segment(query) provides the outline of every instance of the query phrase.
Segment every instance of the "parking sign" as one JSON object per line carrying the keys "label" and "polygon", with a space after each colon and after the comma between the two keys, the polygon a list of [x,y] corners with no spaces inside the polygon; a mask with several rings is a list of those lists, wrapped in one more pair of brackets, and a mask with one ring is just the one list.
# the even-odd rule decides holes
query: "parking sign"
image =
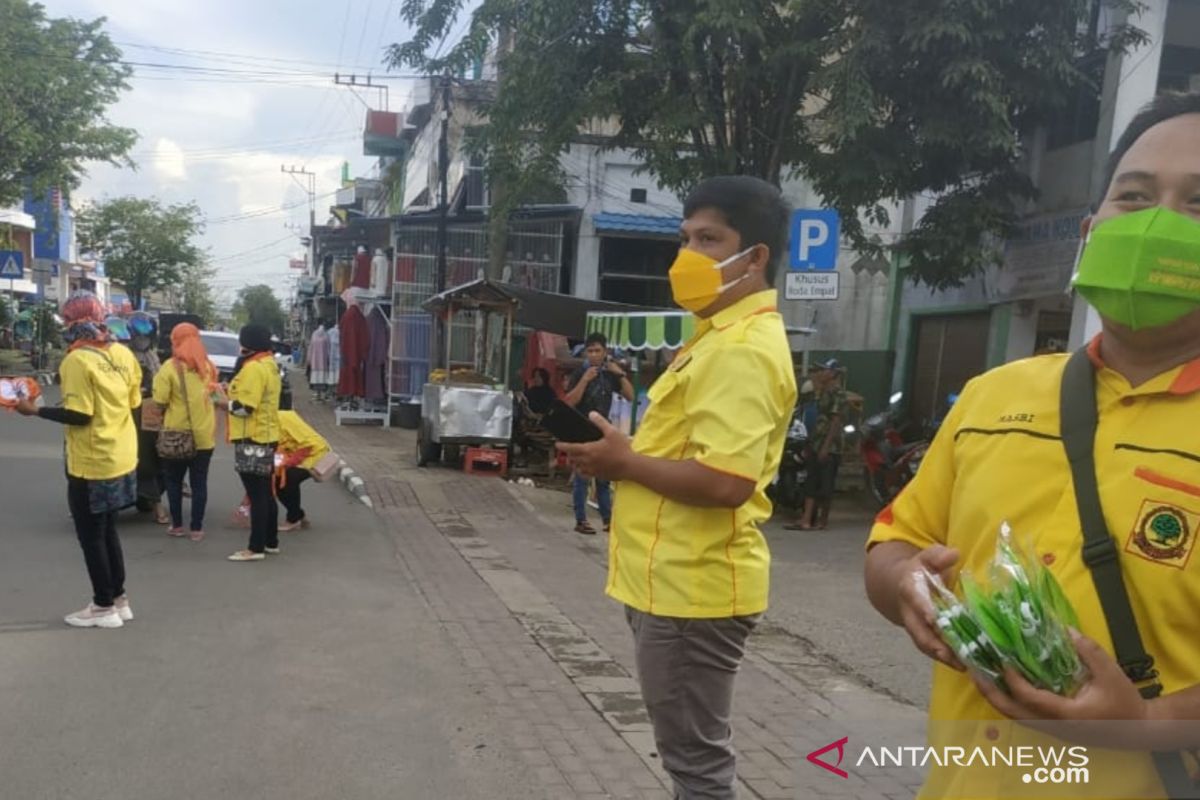
{"label": "parking sign", "polygon": [[835,271],[839,250],[840,219],[835,209],[799,209],[793,212],[790,239],[789,267],[794,271]]}

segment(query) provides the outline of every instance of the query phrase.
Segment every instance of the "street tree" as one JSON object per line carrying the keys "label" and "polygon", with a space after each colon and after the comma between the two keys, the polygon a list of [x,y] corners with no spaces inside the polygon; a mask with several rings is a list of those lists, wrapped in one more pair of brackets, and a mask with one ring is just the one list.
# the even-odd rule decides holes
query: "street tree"
{"label": "street tree", "polygon": [[209,328],[213,326],[217,316],[216,299],[212,287],[212,281],[216,274],[216,269],[205,264],[198,264],[187,269],[180,287],[179,296],[179,311],[198,316],[205,322],[202,327]]}
{"label": "street tree", "polygon": [[205,256],[194,240],[203,230],[199,208],[193,204],[163,204],[159,200],[126,196],[102,201],[83,208],[77,216],[77,234],[81,252],[91,253],[104,261],[108,277],[125,285],[131,302],[137,308],[146,292],[177,286],[182,283],[188,271],[202,264]]}
{"label": "street tree", "polygon": [[232,310],[233,318],[239,327],[249,323],[265,326],[275,335],[282,337],[285,333],[287,318],[280,301],[270,286],[263,284],[244,287],[240,289]]}
{"label": "street tree", "polygon": [[[1143,40],[1132,23],[1101,24],[1106,19],[1122,20],[1140,6],[1137,0],[968,0],[789,0],[484,0],[473,10],[463,39],[447,51],[441,45],[469,6],[461,0],[408,0],[401,12],[414,31],[410,40],[389,49],[391,67],[414,67],[435,74],[461,74],[479,59],[495,56],[500,78],[485,121],[470,139],[505,190],[492,212],[506,215],[545,179],[561,180],[560,155],[584,130],[605,133],[607,146],[631,148],[663,186],[682,195],[706,175],[751,174],[776,183],[789,176],[803,176],[843,217],[843,232],[862,251],[878,254],[884,245],[868,236],[863,220],[886,226],[889,204],[917,194],[935,195],[935,203],[899,248],[909,259],[912,277],[936,287],[957,284],[999,257],[986,243],[1003,239],[1035,189],[1020,167],[1027,135],[1062,111],[1081,92],[1097,92],[1106,54]],[[513,42],[497,49],[497,38]]]}
{"label": "street tree", "polygon": [[121,61],[121,54],[104,31],[104,18],[91,21],[48,17],[44,6],[23,0],[0,0],[0,207],[19,201],[28,183],[37,195],[50,186],[77,188],[89,160],[129,165],[127,154],[137,138],[135,131],[108,123],[105,114],[127,88],[131,69]]}

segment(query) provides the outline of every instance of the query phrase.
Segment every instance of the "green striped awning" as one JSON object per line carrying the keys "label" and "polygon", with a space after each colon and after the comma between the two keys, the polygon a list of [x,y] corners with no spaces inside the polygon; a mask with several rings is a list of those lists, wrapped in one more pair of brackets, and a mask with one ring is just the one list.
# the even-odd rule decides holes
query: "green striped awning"
{"label": "green striped awning", "polygon": [[695,316],[686,312],[606,313],[589,312],[587,320],[587,333],[598,332],[605,334],[610,347],[637,350],[678,349],[691,338],[695,329]]}

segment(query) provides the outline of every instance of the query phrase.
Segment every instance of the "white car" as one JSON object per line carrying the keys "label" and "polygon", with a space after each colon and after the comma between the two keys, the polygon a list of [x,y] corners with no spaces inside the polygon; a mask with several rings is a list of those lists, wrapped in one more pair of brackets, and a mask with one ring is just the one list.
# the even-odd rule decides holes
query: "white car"
{"label": "white car", "polygon": [[[200,337],[211,360],[217,368],[220,382],[227,382],[232,379],[233,374],[240,351],[239,337],[235,333],[204,330],[200,332]],[[290,347],[273,340],[273,347],[276,351],[274,357],[283,378],[291,364]]]}
{"label": "white car", "polygon": [[200,332],[201,339],[210,359],[217,368],[220,382],[227,382],[232,378],[236,363],[240,353],[240,346],[237,334],[228,332],[210,331],[205,330]]}

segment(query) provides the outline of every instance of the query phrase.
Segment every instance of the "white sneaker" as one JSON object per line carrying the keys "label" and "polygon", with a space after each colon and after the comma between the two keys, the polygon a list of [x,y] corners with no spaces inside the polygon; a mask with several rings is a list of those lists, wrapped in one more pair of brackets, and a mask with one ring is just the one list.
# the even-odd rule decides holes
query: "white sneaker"
{"label": "white sneaker", "polygon": [[279,547],[265,547],[265,554],[280,554],[281,551]]}
{"label": "white sneaker", "polygon": [[65,617],[64,621],[69,625],[82,628],[95,627],[111,629],[123,627],[123,620],[115,607],[103,608],[98,607],[90,603],[88,606]]}
{"label": "white sneaker", "polygon": [[236,562],[258,561],[266,559],[264,553],[257,553],[247,550],[241,550],[228,556],[228,560]]}
{"label": "white sneaker", "polygon": [[133,621],[134,617],[127,595],[123,595],[114,599],[114,607],[123,622],[128,622]]}

